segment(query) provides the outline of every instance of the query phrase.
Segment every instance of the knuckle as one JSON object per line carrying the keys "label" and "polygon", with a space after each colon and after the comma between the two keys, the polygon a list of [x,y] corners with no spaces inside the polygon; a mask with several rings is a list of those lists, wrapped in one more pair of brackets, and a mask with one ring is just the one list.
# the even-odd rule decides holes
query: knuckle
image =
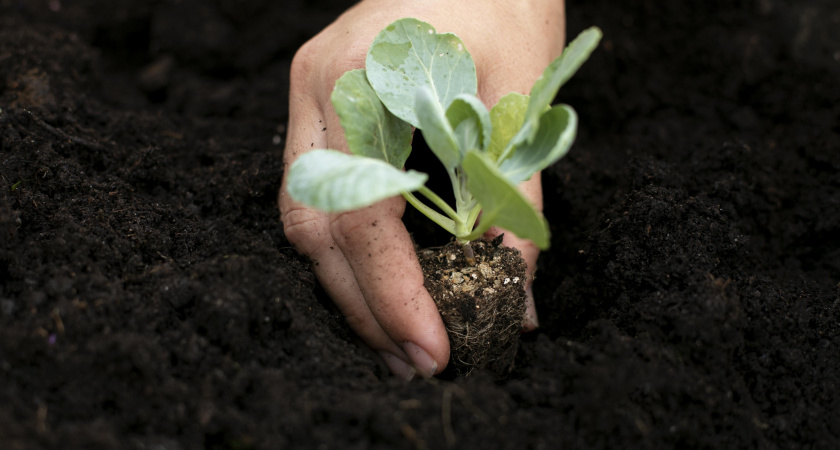
{"label": "knuckle", "polygon": [[317,61],[316,48],[314,40],[310,40],[300,47],[296,52],[292,60],[290,71],[290,76],[292,80],[307,80],[313,71],[315,62]]}
{"label": "knuckle", "polygon": [[370,225],[371,219],[368,215],[358,211],[350,211],[343,213],[337,214],[332,217],[329,225],[331,233],[338,242],[345,243],[351,240],[354,235],[358,235],[359,232]]}
{"label": "knuckle", "polygon": [[371,228],[375,227],[379,230],[391,229],[401,218],[404,213],[406,202],[402,197],[396,196],[381,201],[366,208],[330,215],[329,222],[329,230],[334,240],[342,247],[350,246],[355,239],[370,233]]}
{"label": "knuckle", "polygon": [[293,83],[314,83],[332,87],[336,80],[348,71],[365,67],[365,62],[367,46],[362,43],[353,42],[345,43],[337,49],[326,36],[318,35],[309,40],[297,50],[292,60],[290,71],[290,77]]}
{"label": "knuckle", "polygon": [[329,65],[327,76],[332,79],[338,79],[347,71],[364,68],[365,64],[364,57],[356,56],[354,52],[350,50],[340,58],[337,59],[334,63]]}
{"label": "knuckle", "polygon": [[281,221],[283,225],[284,233],[289,242],[300,252],[306,254],[310,254],[324,246],[329,238],[324,225],[325,219],[322,214],[316,211],[304,208],[292,208],[282,212],[281,217]]}

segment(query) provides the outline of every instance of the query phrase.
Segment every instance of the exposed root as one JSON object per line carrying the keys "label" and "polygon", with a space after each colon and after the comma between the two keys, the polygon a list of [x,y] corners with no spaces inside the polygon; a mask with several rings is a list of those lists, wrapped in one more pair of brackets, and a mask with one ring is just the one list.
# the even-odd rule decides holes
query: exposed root
{"label": "exposed root", "polygon": [[467,263],[471,266],[475,266],[476,262],[475,254],[473,250],[472,246],[470,242],[465,242],[463,246],[464,255]]}

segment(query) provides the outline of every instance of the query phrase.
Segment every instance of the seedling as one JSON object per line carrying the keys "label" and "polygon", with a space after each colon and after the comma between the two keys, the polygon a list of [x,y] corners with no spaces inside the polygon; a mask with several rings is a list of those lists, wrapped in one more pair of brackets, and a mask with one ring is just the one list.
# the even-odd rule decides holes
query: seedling
{"label": "seedling", "polygon": [[[426,216],[452,234],[465,246],[465,254],[469,257],[469,242],[478,238],[493,225],[498,226],[533,242],[541,249],[549,247],[549,229],[543,216],[515,187],[564,156],[575,138],[578,120],[575,111],[568,105],[549,106],[559,89],[579,68],[598,44],[602,32],[596,27],[585,30],[548,66],[527,95],[509,93],[488,111],[477,97],[477,81],[474,61],[459,38],[451,33],[437,33],[430,24],[411,18],[396,20],[380,32],[368,50],[365,69],[349,70],[336,83],[331,99],[345,133],[350,153],[320,149],[307,152],[294,162],[288,173],[287,191],[294,200],[328,212],[339,212],[358,209],[399,194]],[[447,170],[454,193],[454,207],[424,185],[429,175],[412,170],[402,171],[411,150],[412,127],[422,130],[428,146]],[[418,198],[415,193],[425,198],[431,205]]]}

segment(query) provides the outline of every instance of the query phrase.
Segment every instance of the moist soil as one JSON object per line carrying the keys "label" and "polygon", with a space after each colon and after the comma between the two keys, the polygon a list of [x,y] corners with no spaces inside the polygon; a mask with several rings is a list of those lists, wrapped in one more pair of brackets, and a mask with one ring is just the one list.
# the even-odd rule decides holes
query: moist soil
{"label": "moist soil", "polygon": [[[0,443],[7,449],[526,448],[687,448],[840,449],[840,13],[835,0],[567,1],[569,37],[595,24],[606,34],[599,49],[559,96],[579,111],[581,127],[576,145],[567,157],[544,172],[545,210],[552,229],[552,248],[541,255],[535,289],[541,329],[522,336],[513,371],[501,382],[481,370],[469,376],[405,383],[389,375],[355,340],[281,230],[275,198],[281,178],[290,61],[296,48],[350,5],[351,1],[34,1],[0,0]],[[422,246],[443,245],[449,238],[425,229],[410,212],[405,218]]]}
{"label": "moist soil", "polygon": [[504,378],[513,368],[526,308],[526,265],[518,250],[501,246],[503,234],[489,242],[477,241],[470,243],[471,256],[467,259],[465,247],[454,241],[439,249],[424,249],[418,252],[419,261],[424,273],[424,285],[434,300],[443,320],[450,342],[450,363],[441,377],[456,375],[468,376],[478,370],[485,370],[499,379]]}

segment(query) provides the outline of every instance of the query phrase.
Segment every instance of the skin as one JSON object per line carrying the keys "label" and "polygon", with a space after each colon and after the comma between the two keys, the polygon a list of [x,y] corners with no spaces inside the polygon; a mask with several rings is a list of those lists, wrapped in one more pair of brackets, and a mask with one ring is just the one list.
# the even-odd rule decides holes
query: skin
{"label": "skin", "polygon": [[[364,0],[353,7],[299,49],[292,63],[290,83],[290,117],[284,159],[287,169],[298,156],[312,149],[327,148],[348,151],[343,131],[329,99],[336,80],[346,71],[363,67],[367,49],[378,32],[393,21],[403,17],[414,17],[432,24],[439,32],[453,32],[463,40],[476,62],[480,98],[489,108],[511,90],[526,94],[541,72],[562,50],[565,39],[564,1],[560,0],[512,0],[504,1],[470,0],[418,0],[409,2],[392,0]],[[298,251],[311,258],[316,276],[361,340],[381,357],[395,375],[408,379],[417,375],[429,377],[444,369],[449,359],[449,341],[435,304],[423,285],[423,276],[409,235],[401,219],[407,205],[401,197],[395,197],[360,210],[337,214],[329,214],[309,208],[290,199],[282,185],[279,195],[279,203],[285,234]],[[530,287],[539,251],[531,242],[506,233],[503,244],[520,249],[529,269],[528,285],[529,303],[523,325],[525,332],[537,327],[537,319]],[[518,188],[541,211],[542,201],[540,178],[537,174]],[[505,231],[492,228],[485,237],[492,238]]]}

